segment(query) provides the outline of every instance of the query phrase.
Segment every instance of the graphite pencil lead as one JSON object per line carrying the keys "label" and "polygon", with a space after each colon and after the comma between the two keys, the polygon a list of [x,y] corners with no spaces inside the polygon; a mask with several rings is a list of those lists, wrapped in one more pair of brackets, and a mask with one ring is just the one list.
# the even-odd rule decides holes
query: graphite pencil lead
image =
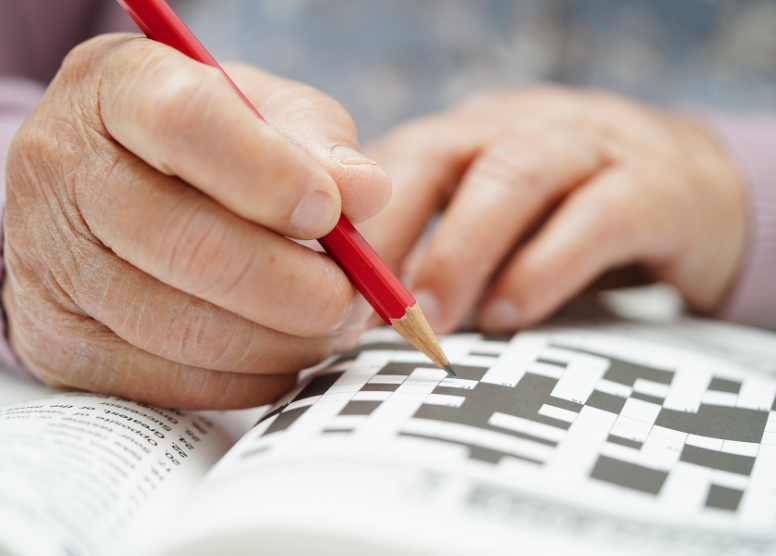
{"label": "graphite pencil lead", "polygon": [[455,372],[452,367],[449,364],[444,366],[444,370],[446,371],[449,378],[457,378],[457,376]]}
{"label": "graphite pencil lead", "polygon": [[404,316],[399,319],[389,319],[393,329],[415,347],[427,356],[435,364],[441,369],[449,365],[449,359],[444,353],[441,347],[418,305],[416,304],[412,307],[407,308]]}

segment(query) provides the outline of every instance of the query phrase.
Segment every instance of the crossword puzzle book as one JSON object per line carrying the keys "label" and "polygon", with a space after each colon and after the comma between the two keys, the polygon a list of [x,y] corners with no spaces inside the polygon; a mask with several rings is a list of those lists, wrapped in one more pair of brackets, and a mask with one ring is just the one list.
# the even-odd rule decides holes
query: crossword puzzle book
{"label": "crossword puzzle book", "polygon": [[708,555],[776,554],[776,335],[737,327],[687,320],[675,325],[655,326],[618,322],[572,327],[548,327],[503,338],[464,333],[441,340],[459,377],[452,379],[389,330],[372,331],[360,346],[321,369],[310,371],[296,390],[262,413],[188,412],[156,408],[105,396],[64,392],[0,405],[0,554],[28,556],[320,554],[379,555],[703,554]]}

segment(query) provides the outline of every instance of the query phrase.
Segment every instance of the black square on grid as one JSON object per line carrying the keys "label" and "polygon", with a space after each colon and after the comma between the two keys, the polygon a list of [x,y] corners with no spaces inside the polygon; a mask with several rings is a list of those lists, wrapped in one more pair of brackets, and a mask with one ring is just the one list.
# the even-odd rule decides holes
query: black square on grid
{"label": "black square on grid", "polygon": [[737,510],[743,495],[743,491],[727,487],[712,484],[709,491],[705,504],[708,507],[731,511]]}

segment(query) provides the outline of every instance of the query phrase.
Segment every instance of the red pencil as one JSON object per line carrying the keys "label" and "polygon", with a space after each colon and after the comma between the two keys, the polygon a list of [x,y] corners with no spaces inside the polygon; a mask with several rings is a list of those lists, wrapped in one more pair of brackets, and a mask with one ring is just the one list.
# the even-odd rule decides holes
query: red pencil
{"label": "red pencil", "polygon": [[[337,263],[384,321],[451,376],[455,375],[416,301],[343,214],[334,229],[318,241]],[[183,22],[164,0],[117,0],[148,38],[167,45],[197,61],[220,69],[246,104],[263,120],[260,114]]]}

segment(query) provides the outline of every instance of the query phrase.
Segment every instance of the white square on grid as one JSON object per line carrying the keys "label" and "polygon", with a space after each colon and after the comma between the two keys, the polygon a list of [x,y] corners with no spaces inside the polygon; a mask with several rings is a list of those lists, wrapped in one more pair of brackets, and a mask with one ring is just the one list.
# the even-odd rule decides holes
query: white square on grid
{"label": "white square on grid", "polygon": [[433,369],[429,368],[418,367],[411,372],[408,380],[413,381],[419,380],[426,381],[432,381],[437,383],[447,376],[447,372],[442,369],[436,368]]}
{"label": "white square on grid", "polygon": [[461,396],[457,396],[437,394],[431,394],[425,399],[424,403],[426,404],[450,407],[460,408],[466,398]]}
{"label": "white square on grid", "polygon": [[363,387],[365,383],[361,383],[351,384],[336,384],[330,387],[326,394],[346,393],[350,393],[357,392]]}
{"label": "white square on grid", "polygon": [[526,434],[551,441],[558,442],[567,434],[566,430],[542,423],[531,421],[525,431]]}
{"label": "white square on grid", "polygon": [[551,378],[560,379],[567,370],[563,367],[546,363],[534,362],[527,369],[530,373]]}
{"label": "white square on grid", "polygon": [[483,377],[480,382],[499,385],[512,388],[516,386],[522,377],[524,373],[517,375],[512,375],[495,373],[488,371]]}
{"label": "white square on grid", "polygon": [[683,443],[687,440],[688,434],[683,432],[670,429],[655,425],[651,430],[650,435],[653,435],[673,441]]}
{"label": "white square on grid", "polygon": [[680,456],[680,452],[659,447],[650,447],[645,444],[639,452],[636,462],[640,465],[654,469],[664,471],[669,471],[678,460]]}
{"label": "white square on grid", "polygon": [[506,346],[505,342],[490,341],[484,340],[479,340],[470,345],[470,351],[473,352],[492,355],[498,355],[502,353]]}
{"label": "white square on grid", "polygon": [[702,403],[712,405],[730,407],[735,407],[738,396],[737,394],[728,392],[710,391],[706,391],[702,397]]}
{"label": "white square on grid", "polygon": [[590,446],[604,442],[608,436],[610,427],[604,423],[593,419],[585,418],[581,416],[571,425],[568,434],[568,439],[572,439],[576,442],[583,442]]}
{"label": "white square on grid", "polygon": [[753,457],[757,456],[759,448],[759,444],[746,442],[728,440],[724,440],[722,446],[721,451],[727,453],[735,454],[745,456]]}
{"label": "white square on grid", "polygon": [[512,452],[534,460],[543,461],[550,457],[553,451],[553,447],[540,443],[518,438],[511,439],[512,447]]}
{"label": "white square on grid", "polygon": [[531,422],[529,420],[519,417],[506,414],[499,412],[494,412],[488,420],[489,425],[498,427],[517,432],[525,433],[528,427]]}
{"label": "white square on grid", "polygon": [[651,429],[652,425],[648,423],[630,418],[626,416],[620,415],[615,423],[617,425],[625,427],[641,433],[643,433],[644,439]]}
{"label": "white square on grid", "polygon": [[578,415],[576,412],[545,404],[544,403],[538,412],[541,415],[556,419],[570,423],[576,419]]}
{"label": "white square on grid", "polygon": [[353,397],[353,401],[384,401],[393,394],[393,392],[385,391],[361,391],[356,393]]}
{"label": "white square on grid", "polygon": [[367,382],[374,384],[401,384],[407,379],[407,375],[375,375]]}
{"label": "white square on grid", "polygon": [[487,369],[493,366],[493,364],[497,361],[497,357],[481,355],[468,355],[464,357],[456,359],[455,363],[465,366],[476,367],[482,367],[483,369]]}
{"label": "white square on grid", "polygon": [[587,400],[592,392],[592,388],[589,392],[583,392],[577,389],[563,388],[556,385],[551,394],[554,397],[575,403],[584,404]]}
{"label": "white square on grid", "polygon": [[439,386],[450,388],[458,388],[470,390],[475,388],[479,381],[465,379],[451,378],[444,378],[439,384]]}
{"label": "white square on grid", "polygon": [[600,379],[596,384],[595,389],[618,397],[628,398],[632,392],[632,388],[628,386],[606,379]]}
{"label": "white square on grid", "polygon": [[609,422],[581,413],[575,421],[574,424],[575,427],[583,427],[587,429],[591,429],[596,431],[608,433],[612,426],[613,422]]}
{"label": "white square on grid", "polygon": [[723,441],[722,439],[713,438],[697,435],[689,434],[685,442],[686,444],[711,450],[719,451],[722,449]]}
{"label": "white square on grid", "polygon": [[286,407],[284,411],[295,409],[297,408],[309,406],[316,402],[321,396],[313,396],[315,397],[306,398],[299,400],[290,402]]}
{"label": "white square on grid", "polygon": [[585,406],[581,409],[580,414],[595,419],[602,421],[606,423],[611,424],[615,422],[618,416],[618,414],[592,407],[593,406]]}
{"label": "white square on grid", "polygon": [[575,356],[576,352],[555,347],[547,347],[541,350],[539,357],[546,360],[553,361],[566,364],[570,363]]}
{"label": "white square on grid", "polygon": [[440,430],[442,438],[456,441],[464,443],[474,443],[480,429],[466,425],[463,425],[455,423],[450,423],[444,422]]}
{"label": "white square on grid", "polygon": [[720,470],[713,470],[711,476],[711,482],[720,486],[742,490],[743,490],[748,486],[750,479],[748,476],[732,473]]}
{"label": "white square on grid", "polygon": [[639,450],[626,446],[609,442],[605,442],[602,446],[600,450],[601,455],[627,462],[634,462],[638,456]]}
{"label": "white square on grid", "polygon": [[426,356],[419,351],[411,350],[396,350],[390,358],[390,362],[395,363],[410,363],[427,364],[432,362]]}
{"label": "white square on grid", "polygon": [[620,417],[627,417],[644,423],[653,424],[662,407],[659,405],[632,398],[629,397],[620,413]]}
{"label": "white square on grid", "polygon": [[696,397],[690,397],[678,395],[672,391],[662,404],[663,408],[683,412],[697,413],[699,409],[701,401],[700,396]]}
{"label": "white square on grid", "polygon": [[657,397],[661,398],[665,398],[668,394],[671,385],[651,381],[640,378],[637,378],[634,384],[633,389],[634,391]]}

